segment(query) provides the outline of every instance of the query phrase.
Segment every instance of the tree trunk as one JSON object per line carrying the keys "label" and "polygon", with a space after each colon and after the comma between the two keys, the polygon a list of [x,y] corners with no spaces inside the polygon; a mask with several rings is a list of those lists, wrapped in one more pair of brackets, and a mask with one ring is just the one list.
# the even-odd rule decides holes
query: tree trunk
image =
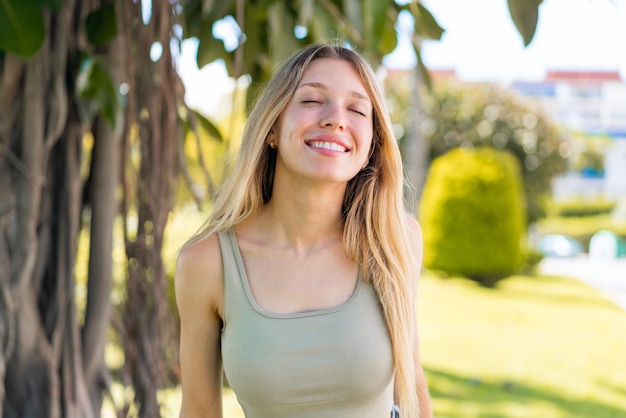
{"label": "tree trunk", "polygon": [[[0,372],[2,377],[0,417],[93,417],[100,414],[90,406],[82,359],[94,347],[83,351],[76,309],[74,269],[82,205],[81,191],[82,187],[81,169],[83,128],[76,112],[73,83],[76,73],[79,36],[83,22],[80,18],[84,3],[73,0],[65,0],[59,12],[44,12],[49,35],[37,55],[28,62],[6,53],[0,62],[0,198]],[[108,293],[99,297],[108,300]]]}
{"label": "tree trunk", "polygon": [[[129,90],[126,126],[126,131],[131,133],[131,127],[136,127],[137,139],[125,134],[125,141],[135,140],[123,146],[124,190],[123,214],[126,220],[135,217],[137,230],[128,229],[129,222],[125,221],[125,243],[128,262],[127,297],[123,311],[125,354],[125,369],[132,380],[140,416],[153,417],[160,416],[157,392],[169,383],[169,373],[172,368],[172,344],[175,340],[173,318],[169,309],[167,292],[168,286],[161,255],[165,227],[175,199],[174,184],[177,177],[177,141],[182,141],[182,131],[177,110],[183,99],[182,83],[172,64],[170,33],[174,20],[171,2],[160,2],[153,5],[151,20],[146,26],[136,24],[140,18],[140,4],[124,15],[125,40],[136,42],[136,49],[127,58]],[[150,60],[150,49],[156,40],[163,46],[162,56],[155,63]],[[141,157],[138,166],[131,161],[129,151],[130,147],[136,147]],[[134,179],[132,174],[138,170],[140,181]]]}
{"label": "tree trunk", "polygon": [[[168,313],[167,284],[161,257],[164,230],[173,202],[176,173],[176,141],[182,139],[177,107],[182,104],[182,84],[173,66],[170,45],[175,15],[172,2],[154,2],[150,23],[142,24],[141,2],[114,1],[122,36],[101,53],[113,67],[113,78],[130,84],[125,141],[119,141],[120,133],[99,119],[92,128],[79,119],[79,106],[74,87],[80,63],[79,51],[87,51],[84,26],[87,15],[106,0],[64,0],[59,11],[44,10],[48,36],[41,50],[29,62],[8,54],[0,54],[0,417],[87,418],[99,416],[107,377],[103,354],[111,312],[110,297],[112,282],[112,230],[117,208],[115,193],[121,171],[125,172],[124,226],[133,212],[139,220],[138,231],[124,231],[129,263],[125,337],[126,367],[133,384],[142,417],[160,416],[155,393],[166,384],[171,347],[172,318]],[[90,241],[86,310],[82,329],[76,305],[74,272],[81,219],[89,219]],[[83,199],[84,178],[81,171],[83,155],[91,150],[83,146],[83,135],[91,129],[94,138],[87,199]],[[133,145],[140,151],[139,163],[126,159],[123,168],[117,162],[120,149],[127,158]],[[155,63],[148,58],[155,39],[162,43],[164,54]],[[136,127],[140,138],[129,138]],[[91,210],[84,213],[84,202]]]}
{"label": "tree trunk", "polygon": [[[119,158],[121,130],[116,128],[124,124],[120,114],[116,126],[112,126],[101,117],[97,117],[92,131],[94,140],[91,162],[88,196],[87,200],[91,211],[90,226],[90,238],[88,274],[87,301],[82,338],[84,371],[93,411],[100,413],[104,391],[109,385],[109,374],[105,362],[104,349],[107,342],[108,330],[111,322],[112,304],[109,297],[113,286],[113,264],[112,259],[114,222],[118,212],[117,188],[120,183],[119,172]],[[119,36],[100,52],[109,58],[111,74],[116,85],[120,84],[123,76],[122,38]]]}
{"label": "tree trunk", "polygon": [[3,416],[30,416],[52,417],[59,416],[58,398],[53,391],[56,387],[54,355],[51,342],[47,338],[44,326],[39,315],[38,290],[41,284],[40,278],[35,277],[36,265],[41,249],[38,245],[38,231],[47,232],[38,228],[41,220],[40,211],[48,152],[44,145],[46,116],[45,111],[46,90],[49,74],[50,46],[48,42],[29,63],[13,67],[22,69],[22,73],[6,76],[20,82],[23,90],[15,96],[16,111],[3,134],[2,142],[5,146],[6,156],[2,176],[11,180],[6,190],[7,200],[6,214],[8,218],[1,235],[6,241],[4,258],[8,260],[8,276],[3,277],[2,284],[11,299],[8,311],[2,313],[8,324],[8,332],[13,337],[10,351],[5,352],[3,360],[7,363],[4,379],[6,392],[3,407]]}
{"label": "tree trunk", "polygon": [[[16,340],[16,306],[13,296],[13,282],[17,281],[15,270],[19,270],[22,260],[17,259],[14,228],[17,221],[17,191],[14,177],[30,175],[15,152],[14,145],[20,132],[16,130],[19,104],[18,100],[25,70],[25,62],[10,55],[6,55],[0,62],[0,396],[5,399],[7,395],[7,363],[15,350]],[[0,403],[0,416],[4,416],[4,403]]]}
{"label": "tree trunk", "polygon": [[419,202],[425,182],[428,169],[428,165],[430,145],[421,133],[421,128],[424,118],[424,112],[420,97],[420,93],[423,87],[423,81],[418,66],[412,72],[414,79],[414,87],[411,97],[411,108],[413,113],[407,128],[407,132],[403,146],[403,156],[406,174],[412,188],[407,199],[411,204],[411,210],[416,213],[419,206]]}
{"label": "tree trunk", "polygon": [[113,246],[113,225],[117,210],[115,192],[117,184],[117,158],[119,143],[119,138],[115,135],[111,126],[100,118],[96,123],[94,131],[94,147],[92,156],[90,205],[91,211],[87,298],[84,325],[81,341],[83,350],[82,355],[84,372],[93,410],[100,412],[104,390],[108,387],[107,379],[108,373],[104,360],[104,350],[107,340],[107,333],[111,318],[112,305],[109,298],[113,283],[113,275],[111,257]]}

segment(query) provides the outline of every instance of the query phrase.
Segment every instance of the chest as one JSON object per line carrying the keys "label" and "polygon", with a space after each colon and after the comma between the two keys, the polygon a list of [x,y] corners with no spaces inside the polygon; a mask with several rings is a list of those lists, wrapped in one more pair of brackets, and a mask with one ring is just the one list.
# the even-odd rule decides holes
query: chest
{"label": "chest", "polygon": [[269,251],[256,248],[246,248],[245,243],[241,251],[247,284],[256,303],[267,311],[277,313],[289,313],[313,311],[335,307],[347,301],[353,293],[357,283],[358,269],[354,262],[346,258],[340,246],[335,246],[305,257],[295,257],[290,254],[282,254],[278,251]]}
{"label": "chest", "polygon": [[392,399],[393,365],[390,341],[374,291],[367,284],[359,284],[353,295],[342,305],[319,311],[296,314],[274,314],[265,311],[248,300],[236,308],[226,305],[226,319],[222,339],[222,349],[225,373],[229,382],[245,409],[262,412],[259,416],[306,416],[306,411],[320,412],[321,404],[329,407],[354,409],[368,404],[374,399],[383,400],[377,404],[384,410]]}

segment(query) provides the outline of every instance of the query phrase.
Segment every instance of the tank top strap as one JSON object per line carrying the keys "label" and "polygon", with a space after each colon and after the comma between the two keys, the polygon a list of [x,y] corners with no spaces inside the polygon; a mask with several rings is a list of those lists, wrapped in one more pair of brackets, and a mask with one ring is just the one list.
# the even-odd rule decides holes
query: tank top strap
{"label": "tank top strap", "polygon": [[243,262],[240,258],[235,235],[232,228],[217,232],[222,255],[224,292],[224,326],[226,326],[226,322],[231,314],[230,309],[233,307],[243,306],[247,299],[245,290],[242,280],[244,272]]}

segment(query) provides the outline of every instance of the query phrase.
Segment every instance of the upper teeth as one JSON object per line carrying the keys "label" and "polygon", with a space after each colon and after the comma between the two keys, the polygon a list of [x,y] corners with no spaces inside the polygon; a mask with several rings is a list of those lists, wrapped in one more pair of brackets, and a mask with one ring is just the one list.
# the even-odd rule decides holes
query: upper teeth
{"label": "upper teeth", "polygon": [[316,148],[320,148],[328,150],[343,152],[346,151],[346,148],[336,143],[330,142],[314,141],[309,144],[311,147]]}

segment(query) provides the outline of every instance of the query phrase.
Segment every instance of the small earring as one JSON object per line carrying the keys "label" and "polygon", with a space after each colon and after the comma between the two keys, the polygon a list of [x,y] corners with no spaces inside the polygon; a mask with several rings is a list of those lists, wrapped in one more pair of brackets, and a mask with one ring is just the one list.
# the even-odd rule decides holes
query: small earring
{"label": "small earring", "polygon": [[273,149],[276,149],[277,147],[275,142],[273,141],[272,140],[269,144],[269,147]]}
{"label": "small earring", "polygon": [[362,170],[366,168],[368,164],[369,161],[368,161],[364,163],[361,169]]}

